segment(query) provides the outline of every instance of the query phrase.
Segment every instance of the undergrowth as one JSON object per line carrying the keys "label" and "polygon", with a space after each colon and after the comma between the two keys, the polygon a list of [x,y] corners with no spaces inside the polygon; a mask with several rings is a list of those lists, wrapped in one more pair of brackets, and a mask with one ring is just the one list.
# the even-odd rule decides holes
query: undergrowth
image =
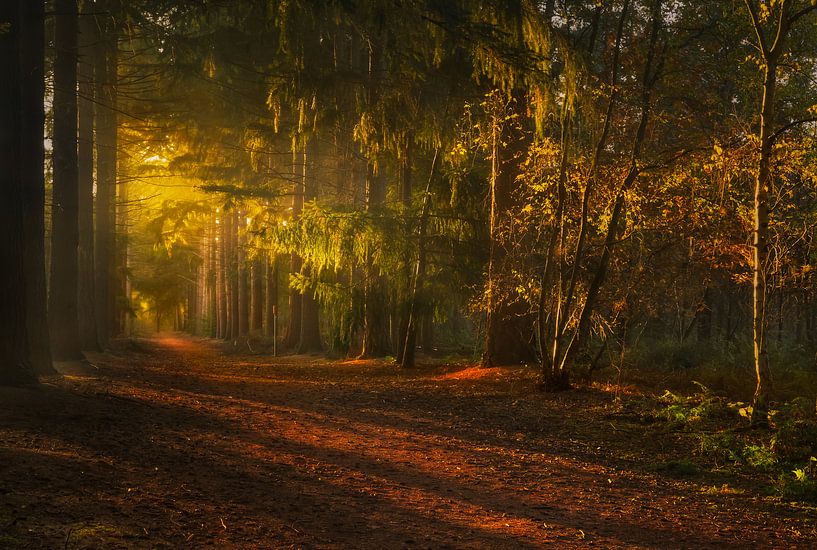
{"label": "undergrowth", "polygon": [[[753,411],[747,403],[731,401],[700,383],[696,383],[698,390],[690,395],[682,395],[668,390],[656,400],[652,415],[658,426],[667,431],[683,432],[693,444],[692,453],[715,470],[752,473],[767,479],[771,489],[785,499],[808,502],[817,502],[817,420],[813,399],[797,398],[780,405],[770,415],[772,429],[768,431],[748,430],[748,419]],[[672,476],[680,473],[677,465],[668,463],[666,468],[659,468]],[[695,472],[689,468],[679,468],[688,476]],[[678,460],[676,464],[688,464],[687,460]]]}

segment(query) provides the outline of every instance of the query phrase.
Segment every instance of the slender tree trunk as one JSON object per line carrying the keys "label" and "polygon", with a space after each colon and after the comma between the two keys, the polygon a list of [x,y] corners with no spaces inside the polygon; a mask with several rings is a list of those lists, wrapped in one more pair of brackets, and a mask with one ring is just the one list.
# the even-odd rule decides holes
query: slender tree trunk
{"label": "slender tree trunk", "polygon": [[[611,91],[605,114],[603,126],[595,146],[588,177],[582,193],[579,232],[571,261],[570,277],[566,275],[561,255],[565,248],[563,240],[560,246],[557,293],[553,325],[552,338],[549,343],[550,352],[548,374],[545,378],[545,385],[557,389],[569,387],[569,372],[565,369],[567,353],[563,349],[571,344],[565,342],[569,322],[572,316],[573,303],[576,298],[576,292],[580,270],[585,257],[589,220],[590,200],[596,184],[602,154],[606,148],[618,99],[618,90],[619,62],[625,26],[629,11],[630,1],[625,0],[619,16],[612,56],[610,85]],[[594,35],[598,23],[594,20],[593,29]],[[595,38],[592,38],[590,47],[592,48]],[[595,14],[601,14],[599,9]]]}
{"label": "slender tree trunk", "polygon": [[239,320],[238,333],[240,337],[244,337],[248,336],[250,327],[250,297],[251,297],[248,267],[246,257],[244,232],[241,228],[246,227],[245,218],[242,213],[237,213],[237,244],[237,264],[238,286],[238,316]]}
{"label": "slender tree trunk", "polygon": [[[396,362],[402,366],[410,314],[409,310],[413,284],[414,269],[412,269],[411,253],[407,246],[403,258],[403,288],[398,289],[397,312],[399,319],[399,326],[394,341],[397,345],[396,356]],[[412,190],[413,182],[412,173],[413,133],[406,138],[400,163],[400,198],[403,211],[406,235],[410,235],[412,231],[411,209],[412,205]]]}
{"label": "slender tree trunk", "polygon": [[[43,142],[45,118],[44,103],[44,65],[45,59],[44,42],[44,5],[42,1],[27,0],[14,2],[22,7],[20,45],[21,66],[25,68],[20,75],[22,89],[21,100],[22,126],[20,132],[21,147],[18,151],[22,170],[23,195],[20,204],[24,217],[23,259],[26,279],[25,295],[27,316],[27,325],[30,359],[35,372],[42,375],[55,374],[52,362],[47,311],[47,292],[45,258],[45,190],[44,167],[45,154]],[[6,75],[12,74],[2,71]]]}
{"label": "slender tree trunk", "polygon": [[[405,337],[401,347],[403,351],[398,362],[402,368],[413,368],[415,364],[417,327],[418,321],[418,301],[423,291],[425,285],[427,257],[426,236],[428,221],[431,205],[431,198],[430,187],[435,173],[439,155],[439,148],[436,148],[424,194],[418,232],[418,255],[416,267],[410,290]],[[424,349],[425,353],[429,351]]]}
{"label": "slender tree trunk", "polygon": [[228,215],[222,211],[218,220],[218,244],[217,248],[218,258],[216,269],[217,311],[218,318],[217,335],[218,338],[226,339],[228,327],[228,309],[226,273],[227,273],[227,225]]}
{"label": "slender tree trunk", "polygon": [[278,307],[278,257],[269,253],[272,257],[268,256],[266,260],[265,289],[265,312],[264,329],[266,337],[271,338],[277,336],[277,327],[275,326]]}
{"label": "slender tree trunk", "polygon": [[24,179],[32,175],[28,173],[32,166],[21,156],[23,143],[21,136],[24,124],[33,123],[23,119],[23,94],[34,92],[22,83],[24,52],[24,35],[29,29],[23,26],[22,16],[25,0],[0,2],[0,22],[5,28],[0,34],[0,67],[3,77],[0,81],[0,165],[4,167],[0,172],[0,240],[0,261],[3,267],[0,271],[0,385],[23,385],[36,383],[36,377],[30,360],[27,315],[27,285],[24,256],[25,247],[24,210],[19,206],[25,202]]}
{"label": "slender tree trunk", "polygon": [[55,6],[56,14],[54,79],[53,198],[51,244],[52,242],[49,306],[49,322],[52,341],[52,351],[56,360],[70,360],[81,359],[78,319],[78,199],[77,132],[77,0],[56,0]]}
{"label": "slender tree trunk", "polygon": [[[754,426],[768,426],[768,403],[771,390],[771,374],[769,365],[767,345],[767,265],[769,258],[769,192],[772,182],[771,164],[776,136],[773,128],[775,121],[775,99],[777,84],[777,69],[781,59],[785,59],[785,43],[793,25],[800,19],[817,10],[817,2],[794,11],[794,2],[783,0],[776,3],[778,12],[774,17],[766,17],[769,23],[776,22],[768,34],[764,28],[764,21],[760,16],[758,7],[753,0],[745,0],[762,58],[764,73],[760,114],[760,148],[755,181],[754,199],[753,280],[753,341],[756,384],[751,422]],[[776,8],[773,2],[771,8]]]}
{"label": "slender tree trunk", "polygon": [[251,266],[251,291],[252,295],[251,306],[251,319],[250,328],[251,332],[260,332],[263,330],[264,322],[265,303],[264,294],[265,270],[266,262],[262,256],[253,260]]}
{"label": "slender tree trunk", "polygon": [[80,20],[78,80],[79,88],[78,109],[79,113],[78,158],[78,180],[79,184],[78,217],[79,246],[78,251],[78,313],[80,344],[83,350],[99,350],[95,301],[94,268],[93,196],[94,178],[94,103],[94,64],[93,53],[95,44],[98,39],[95,22],[92,16],[86,14],[90,12],[88,0],[83,5],[83,15]]}
{"label": "slender tree trunk", "polygon": [[[115,259],[116,263],[116,294],[115,303],[117,304],[115,320],[115,335],[120,336],[130,335],[130,323],[132,318],[131,293],[131,283],[129,275],[130,248],[129,209],[130,197],[128,177],[124,177],[118,171],[117,186],[118,193],[115,207],[116,233]],[[124,163],[117,163],[121,168]]]}
{"label": "slender tree trunk", "polygon": [[230,322],[229,335],[229,339],[237,339],[241,334],[241,317],[240,294],[240,285],[238,263],[238,249],[240,245],[238,241],[238,214],[234,209],[229,216],[230,223],[229,229],[228,285],[229,289],[228,294],[230,307],[229,318]]}
{"label": "slender tree trunk", "polygon": [[767,341],[767,318],[766,314],[767,294],[766,267],[769,255],[768,248],[769,227],[768,193],[771,182],[771,159],[773,147],[772,126],[774,119],[774,109],[777,63],[775,58],[767,59],[764,77],[760,124],[760,141],[761,147],[755,183],[754,197],[753,288],[753,341],[756,379],[757,383],[753,403],[752,424],[759,425],[768,424],[768,402],[771,385],[771,376],[768,358]]}

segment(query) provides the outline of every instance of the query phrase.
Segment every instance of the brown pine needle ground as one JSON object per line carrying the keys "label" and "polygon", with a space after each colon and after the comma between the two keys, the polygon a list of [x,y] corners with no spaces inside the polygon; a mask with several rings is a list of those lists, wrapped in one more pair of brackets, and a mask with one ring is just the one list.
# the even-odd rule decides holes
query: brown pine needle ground
{"label": "brown pine needle ground", "polygon": [[532,374],[520,368],[484,370],[451,366],[424,367],[408,372],[373,361],[332,362],[311,357],[225,356],[213,342],[168,336],[148,341],[125,353],[91,357],[95,367],[77,368],[37,390],[0,389],[0,548],[475,548],[597,547],[602,548],[808,548],[817,542],[815,519],[808,510],[776,502],[751,485],[717,490],[706,476],[678,479],[655,472],[654,465],[675,457],[672,436],[661,437],[615,411],[610,393],[587,390],[550,395],[535,393]]}

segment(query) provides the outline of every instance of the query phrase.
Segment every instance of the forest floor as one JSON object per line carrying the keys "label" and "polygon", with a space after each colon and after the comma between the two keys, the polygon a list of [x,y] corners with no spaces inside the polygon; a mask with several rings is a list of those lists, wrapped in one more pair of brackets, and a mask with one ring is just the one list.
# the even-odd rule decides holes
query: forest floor
{"label": "forest floor", "polygon": [[333,361],[307,356],[273,357],[225,352],[215,342],[170,335],[135,341],[113,353],[91,355],[89,364],[67,365],[63,376],[46,380],[40,389],[0,389],[0,548],[533,548],[537,547],[664,548],[813,548],[817,542],[817,518],[813,510],[768,498],[752,479],[724,481],[711,474],[674,478],[657,466],[677,459],[679,443],[670,435],[655,431],[616,403],[611,394],[592,387],[558,394],[537,393],[532,373],[524,368],[482,369],[460,365],[425,366],[407,372],[377,361]]}

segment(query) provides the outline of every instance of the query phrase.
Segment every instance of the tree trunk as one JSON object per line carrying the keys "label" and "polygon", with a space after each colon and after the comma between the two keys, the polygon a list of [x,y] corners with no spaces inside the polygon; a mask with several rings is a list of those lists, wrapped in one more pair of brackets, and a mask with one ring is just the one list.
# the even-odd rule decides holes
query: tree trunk
{"label": "tree trunk", "polygon": [[78,320],[78,196],[77,135],[77,0],[57,0],[55,6],[56,14],[54,78],[53,197],[51,244],[52,242],[49,306],[49,321],[52,340],[52,352],[56,360],[72,360],[81,359]]}
{"label": "tree trunk", "polygon": [[[301,323],[298,347],[298,353],[318,352],[323,350],[323,346],[320,331],[318,303],[312,291],[307,291],[302,295],[301,312]],[[318,157],[317,138],[312,137],[306,146],[303,161],[302,185],[304,201],[309,201],[317,197],[317,183]],[[304,276],[308,277],[312,275],[311,265],[304,265],[302,272]]]}
{"label": "tree trunk", "polygon": [[[131,291],[131,284],[129,274],[130,235],[129,222],[129,205],[130,201],[129,194],[129,178],[117,172],[117,186],[118,193],[115,207],[116,235],[115,257],[116,261],[116,300],[115,332],[116,336],[125,336],[130,334],[130,323],[132,318]],[[124,163],[117,163],[121,168]]]}
{"label": "tree trunk", "polygon": [[[384,277],[379,272],[374,262],[371,244],[367,245],[363,302],[363,331],[362,348],[360,357],[365,358],[386,356],[389,352],[389,332],[388,328]],[[380,174],[376,174],[373,163],[369,161],[366,183],[367,192],[366,211],[371,214],[377,213],[385,200],[386,186],[385,178]]]}
{"label": "tree trunk", "polygon": [[30,358],[34,371],[42,375],[55,374],[52,362],[47,312],[47,292],[45,258],[45,229],[44,210],[45,206],[44,149],[43,141],[45,114],[43,101],[45,92],[44,81],[44,3],[40,1],[24,1],[15,3],[22,6],[21,39],[20,51],[21,66],[25,68],[20,75],[22,89],[21,96],[23,121],[20,133],[21,146],[19,150],[23,186],[20,206],[24,216],[23,260],[26,279],[25,297],[27,314],[26,319]]}
{"label": "tree trunk", "polygon": [[266,263],[265,284],[265,318],[264,323],[265,337],[270,338],[277,337],[277,330],[276,321],[278,305],[278,257],[272,254],[272,257],[267,257]]}
{"label": "tree trunk", "polygon": [[21,135],[24,124],[31,124],[37,121],[23,120],[23,94],[35,91],[23,85],[23,41],[28,29],[22,26],[21,15],[27,0],[7,1],[0,5],[0,21],[6,29],[0,35],[0,67],[3,77],[0,81],[0,163],[4,168],[0,173],[0,231],[4,237],[0,241],[0,302],[0,385],[22,385],[36,383],[36,377],[30,360],[27,315],[27,285],[24,256],[24,226],[25,218],[24,209],[20,208],[26,196],[24,178],[33,175],[28,173],[32,167],[21,155],[24,143]]}
{"label": "tree trunk", "polygon": [[238,263],[238,247],[240,246],[238,240],[238,214],[234,209],[229,216],[229,224],[228,228],[229,236],[228,261],[228,295],[230,311],[229,312],[229,324],[228,339],[234,340],[240,336],[241,322],[240,289],[240,285]]}
{"label": "tree trunk", "polygon": [[264,293],[265,269],[266,263],[263,258],[255,258],[251,264],[251,291],[252,295],[251,304],[251,319],[250,328],[251,332],[259,332],[263,331],[265,306]]}
{"label": "tree trunk", "polygon": [[[396,362],[405,368],[403,357],[410,320],[410,304],[413,291],[413,275],[415,270],[412,269],[411,254],[407,246],[403,258],[403,288],[398,290],[398,306],[397,313],[399,317],[399,325],[394,341],[396,345]],[[413,135],[409,134],[406,139],[400,164],[400,198],[403,209],[404,221],[407,236],[411,234],[412,228],[411,214],[412,200],[412,147]]]}
{"label": "tree trunk", "polygon": [[227,223],[228,215],[222,211],[217,221],[218,228],[216,233],[218,241],[217,246],[216,284],[217,316],[217,338],[227,339],[228,317],[228,308],[226,276],[227,254],[226,242],[227,238]]}
{"label": "tree trunk", "polygon": [[[569,373],[566,368],[566,353],[563,349],[571,344],[565,342],[569,322],[572,316],[572,308],[575,300],[579,274],[586,252],[586,243],[589,221],[590,197],[594,190],[598,174],[600,161],[607,144],[618,99],[619,62],[626,20],[628,16],[630,1],[624,0],[618,20],[616,34],[612,55],[610,84],[611,92],[605,113],[603,126],[595,145],[587,181],[582,192],[579,231],[571,260],[572,266],[568,277],[565,268],[566,261],[562,256],[565,250],[564,235],[564,227],[560,225],[561,241],[559,247],[557,294],[551,334],[551,338],[548,342],[549,366],[545,370],[544,382],[547,387],[558,389],[569,387]],[[594,35],[598,23],[594,20],[593,29]],[[591,48],[595,39],[591,39]]]}
{"label": "tree trunk", "polygon": [[[80,345],[83,350],[100,350],[95,310],[93,209],[94,165],[93,151],[94,145],[94,94],[93,71],[94,65],[93,52],[95,43],[98,39],[95,22],[90,15],[83,15],[80,20],[78,80],[79,84],[78,111],[78,181],[79,187],[78,210],[78,230],[79,236],[78,259],[78,314]],[[90,11],[86,0],[83,10],[84,14]]]}
{"label": "tree trunk", "polygon": [[[413,368],[415,364],[417,327],[418,321],[418,301],[423,291],[425,284],[427,256],[426,241],[427,224],[431,206],[431,198],[430,187],[434,176],[439,155],[439,148],[437,148],[434,155],[424,195],[418,231],[418,258],[410,292],[404,341],[400,342],[403,351],[398,361],[402,368]],[[424,348],[425,353],[429,351]]]}
{"label": "tree trunk", "polygon": [[[302,293],[289,286],[289,314],[286,332],[282,343],[286,348],[293,349],[297,348],[300,340],[302,319]],[[303,159],[297,152],[293,151],[292,167],[291,172],[294,180],[292,215],[293,222],[299,217],[303,209],[304,199],[303,177],[297,177],[298,167],[302,167]],[[290,275],[301,272],[303,264],[301,257],[296,253],[292,253],[290,260]]]}
{"label": "tree trunk", "polygon": [[[98,337],[101,345],[106,347],[114,330],[116,307],[116,286],[114,257],[115,243],[115,229],[114,202],[117,174],[117,115],[116,111],[117,97],[117,45],[116,30],[111,21],[111,14],[97,15],[96,24],[100,30],[95,59],[96,151],[97,175],[95,250],[96,277],[95,284],[95,301]],[[97,3],[98,8],[105,8],[107,3]]]}
{"label": "tree trunk", "polygon": [[238,223],[236,228],[237,234],[237,265],[238,287],[238,316],[239,320],[238,333],[239,337],[248,337],[250,326],[250,299],[251,295],[250,288],[249,272],[246,257],[244,233],[241,228],[246,227],[245,217],[240,212],[236,214]]}
{"label": "tree trunk", "polygon": [[770,168],[773,145],[772,129],[776,86],[776,59],[767,59],[764,75],[763,94],[760,122],[760,140],[761,148],[755,182],[754,198],[753,285],[753,341],[756,384],[751,421],[753,425],[768,425],[768,402],[771,385],[771,376],[768,358],[766,326],[766,306],[767,298],[766,265],[768,258],[768,238],[769,234],[768,193],[771,182],[771,172]]}
{"label": "tree trunk", "polygon": [[[513,127],[517,123],[508,123],[508,114],[520,110],[524,100],[519,93],[514,96],[507,105],[496,105],[492,123],[492,151],[490,188],[489,253],[485,295],[486,305],[486,331],[482,365],[488,367],[498,364],[516,364],[534,359],[533,348],[531,340],[533,324],[529,318],[526,305],[514,297],[504,297],[500,295],[500,275],[507,270],[508,255],[501,234],[514,200],[514,191],[517,185],[516,178],[520,172],[524,146],[529,138],[521,128]],[[505,102],[500,97],[496,102]]]}

